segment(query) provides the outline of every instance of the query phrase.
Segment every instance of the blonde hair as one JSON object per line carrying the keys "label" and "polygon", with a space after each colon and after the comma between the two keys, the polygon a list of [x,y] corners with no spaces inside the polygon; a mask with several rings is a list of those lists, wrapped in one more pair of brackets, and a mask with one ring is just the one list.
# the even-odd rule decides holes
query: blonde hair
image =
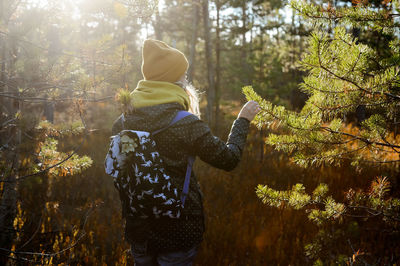
{"label": "blonde hair", "polygon": [[199,106],[200,98],[200,94],[198,90],[185,78],[183,81],[179,81],[174,83],[176,84],[183,88],[188,95],[189,97],[190,102],[189,111],[190,112],[197,116],[199,119],[201,115]]}

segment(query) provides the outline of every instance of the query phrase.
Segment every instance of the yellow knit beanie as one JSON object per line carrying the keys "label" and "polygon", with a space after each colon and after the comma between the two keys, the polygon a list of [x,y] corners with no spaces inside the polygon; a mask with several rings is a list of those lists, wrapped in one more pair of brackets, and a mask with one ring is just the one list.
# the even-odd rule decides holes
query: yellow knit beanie
{"label": "yellow knit beanie", "polygon": [[142,73],[145,80],[160,81],[170,82],[173,83],[179,80],[184,74],[187,70],[189,65],[187,60],[184,54],[178,50],[169,46],[163,42],[156,40],[148,39],[143,42],[142,57]]}

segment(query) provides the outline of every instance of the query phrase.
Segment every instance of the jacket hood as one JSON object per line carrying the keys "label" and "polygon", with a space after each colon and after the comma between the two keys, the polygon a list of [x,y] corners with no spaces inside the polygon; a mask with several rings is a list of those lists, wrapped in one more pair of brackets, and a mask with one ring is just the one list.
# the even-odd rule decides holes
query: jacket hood
{"label": "jacket hood", "polygon": [[166,103],[168,104],[163,104],[139,108],[135,108],[131,113],[125,115],[125,119],[124,126],[125,129],[135,129],[133,130],[152,132],[165,127],[169,125],[169,124],[176,115],[179,110],[184,110],[183,106],[177,103]]}

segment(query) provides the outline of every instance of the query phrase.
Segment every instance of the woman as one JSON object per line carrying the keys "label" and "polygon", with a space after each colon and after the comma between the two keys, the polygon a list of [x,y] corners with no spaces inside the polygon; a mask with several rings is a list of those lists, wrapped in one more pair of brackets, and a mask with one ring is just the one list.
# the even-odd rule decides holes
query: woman
{"label": "woman", "polygon": [[[194,114],[182,119],[164,131],[154,136],[157,145],[157,149],[164,163],[164,167],[175,183],[177,188],[182,188],[185,177],[188,156],[195,156],[215,167],[229,171],[235,168],[240,160],[250,122],[260,110],[258,104],[252,101],[245,104],[233,124],[227,143],[212,135],[209,127],[199,117],[199,105],[196,90],[184,80],[185,74],[188,68],[188,62],[185,56],[179,51],[160,41],[154,40],[146,40],[143,45],[142,56],[142,72],[144,80],[139,81],[136,89],[132,92],[133,106],[132,111],[124,116],[124,129],[152,132],[167,126],[180,110],[188,110]],[[202,201],[202,195],[195,176],[192,171],[189,192],[181,217],[177,219],[163,218],[149,220],[126,218],[126,238],[130,243],[136,265],[191,265],[196,254],[197,248],[201,241],[204,230],[204,219]],[[121,116],[113,125],[113,135],[123,130]]]}

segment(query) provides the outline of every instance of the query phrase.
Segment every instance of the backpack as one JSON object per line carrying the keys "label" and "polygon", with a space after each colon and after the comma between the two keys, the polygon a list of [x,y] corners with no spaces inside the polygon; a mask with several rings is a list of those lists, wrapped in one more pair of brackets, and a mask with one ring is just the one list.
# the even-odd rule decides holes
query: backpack
{"label": "backpack", "polygon": [[105,160],[105,172],[113,177],[114,184],[119,192],[122,203],[123,213],[123,217],[143,218],[141,219],[166,217],[173,218],[179,218],[184,207],[185,200],[188,194],[191,172],[194,161],[194,157],[189,156],[184,184],[181,194],[171,181],[171,177],[165,171],[162,160],[156,148],[156,144],[152,136],[153,136],[167,129],[181,119],[192,114],[185,111],[179,111],[175,118],[171,121],[167,127],[151,132],[128,130],[124,130],[124,115],[121,118],[123,129],[120,133],[111,137],[110,147]]}

